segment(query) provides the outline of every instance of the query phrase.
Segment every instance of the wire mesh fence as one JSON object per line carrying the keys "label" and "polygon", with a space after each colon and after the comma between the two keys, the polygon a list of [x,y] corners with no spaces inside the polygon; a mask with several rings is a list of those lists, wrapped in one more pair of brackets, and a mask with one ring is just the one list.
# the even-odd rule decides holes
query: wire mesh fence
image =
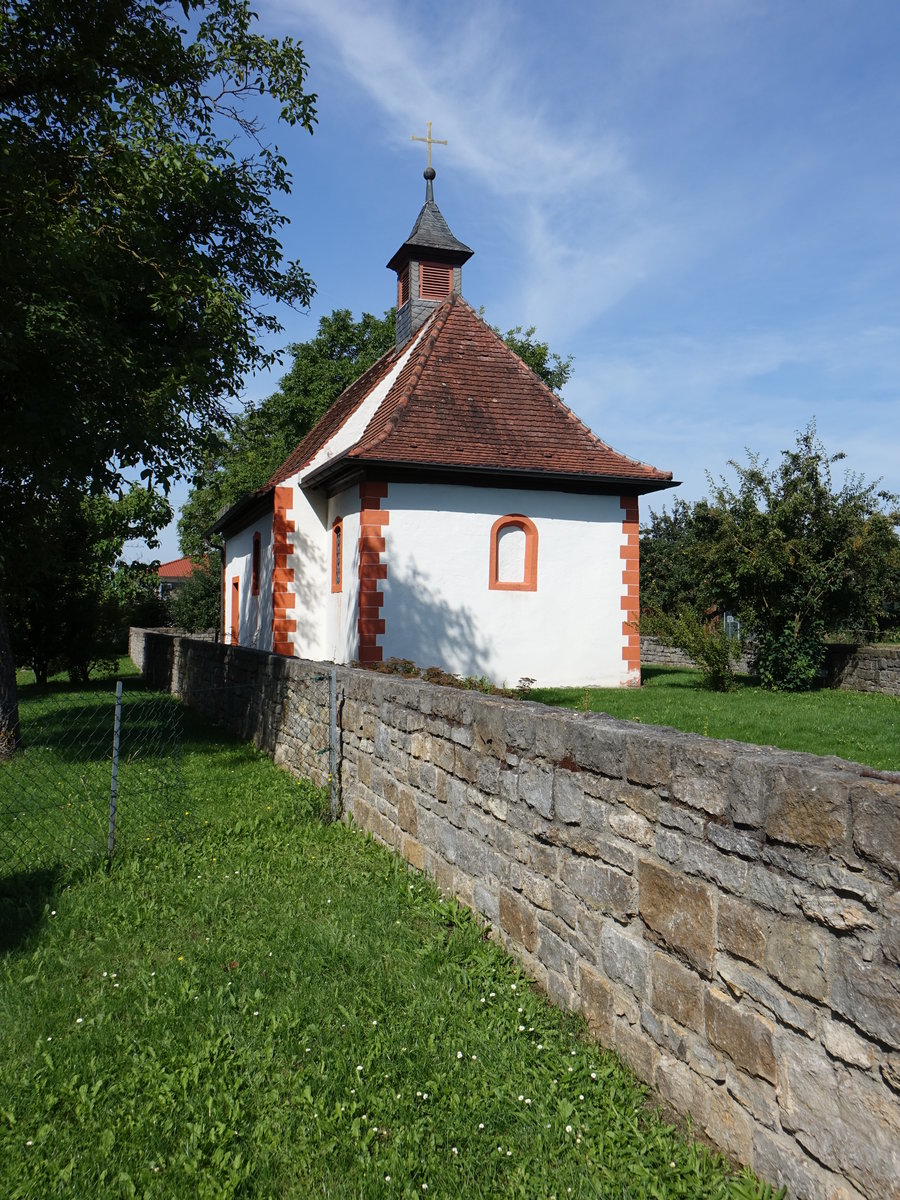
{"label": "wire mesh fence", "polygon": [[112,691],[51,691],[20,706],[21,748],[0,764],[0,875],[52,866],[65,869],[133,847],[164,829],[170,833],[177,830],[183,790],[180,757],[182,707],[172,696],[119,685]]}

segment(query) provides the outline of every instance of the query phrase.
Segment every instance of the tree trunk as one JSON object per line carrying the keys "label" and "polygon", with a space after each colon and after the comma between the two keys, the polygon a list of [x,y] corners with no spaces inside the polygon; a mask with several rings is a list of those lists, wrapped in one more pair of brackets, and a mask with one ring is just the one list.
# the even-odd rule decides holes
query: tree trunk
{"label": "tree trunk", "polygon": [[14,654],[10,639],[4,605],[0,602],[0,760],[10,757],[19,746],[21,742]]}

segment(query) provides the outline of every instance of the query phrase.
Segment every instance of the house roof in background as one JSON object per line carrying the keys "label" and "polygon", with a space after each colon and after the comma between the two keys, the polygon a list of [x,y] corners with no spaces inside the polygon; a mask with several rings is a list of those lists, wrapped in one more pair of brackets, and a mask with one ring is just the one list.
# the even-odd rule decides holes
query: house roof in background
{"label": "house roof in background", "polygon": [[180,580],[187,580],[197,569],[201,568],[204,564],[188,557],[183,557],[160,564],[157,570],[158,579],[171,581]]}

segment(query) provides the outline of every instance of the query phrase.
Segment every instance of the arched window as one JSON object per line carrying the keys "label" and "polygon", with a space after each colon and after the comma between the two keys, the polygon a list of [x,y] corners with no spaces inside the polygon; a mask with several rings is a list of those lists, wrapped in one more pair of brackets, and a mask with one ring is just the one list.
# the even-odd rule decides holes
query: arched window
{"label": "arched window", "polygon": [[261,552],[261,534],[257,532],[253,535],[251,573],[251,595],[255,596],[259,596],[260,586]]}
{"label": "arched window", "polygon": [[489,589],[497,590],[537,591],[537,579],[538,530],[530,519],[520,514],[511,514],[497,519],[491,529],[490,546]]}
{"label": "arched window", "polygon": [[334,522],[332,528],[332,592],[342,592],[342,563],[343,541],[342,518],[337,518]]}

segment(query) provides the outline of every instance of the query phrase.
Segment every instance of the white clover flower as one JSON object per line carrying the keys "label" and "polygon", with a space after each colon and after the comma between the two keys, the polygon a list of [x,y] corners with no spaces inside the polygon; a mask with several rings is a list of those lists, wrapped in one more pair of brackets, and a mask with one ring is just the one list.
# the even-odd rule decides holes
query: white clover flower
{"label": "white clover flower", "polygon": [[490,998],[494,998],[496,996],[496,992],[492,991],[488,994]]}
{"label": "white clover flower", "polygon": [[484,1130],[485,1126],[483,1122],[480,1122],[478,1126],[479,1130]]}
{"label": "white clover flower", "polygon": [[521,1032],[525,1031],[525,1026],[520,1024],[518,1027],[518,1031]]}
{"label": "white clover flower", "polygon": [[590,1075],[590,1076],[592,1080],[596,1080],[597,1077],[596,1072],[592,1071]]}
{"label": "white clover flower", "polygon": [[390,1183],[391,1179],[391,1177],[388,1173],[384,1178],[386,1183]]}
{"label": "white clover flower", "polygon": [[76,1024],[80,1024],[83,1023],[83,1017],[78,1017],[76,1020]]}
{"label": "white clover flower", "polygon": [[362,1065],[357,1065],[356,1068],[357,1073],[361,1073],[363,1069]]}
{"label": "white clover flower", "polygon": [[459,1060],[463,1058],[463,1052],[461,1051],[457,1051],[457,1059]]}
{"label": "white clover flower", "polygon": [[29,1146],[33,1146],[33,1141],[32,1139],[27,1139],[25,1145],[31,1147]]}
{"label": "white clover flower", "polygon": [[428,1093],[424,1091],[422,1099],[427,1100],[428,1098]]}
{"label": "white clover flower", "polygon": [[519,1094],[518,1099],[520,1102],[524,1100],[524,1096],[523,1094]]}
{"label": "white clover flower", "polygon": [[530,1098],[526,1098],[524,1102],[527,1105],[531,1105],[532,1102]]}
{"label": "white clover flower", "polygon": [[568,1123],[565,1128],[566,1133],[571,1133],[572,1131],[572,1126]]}
{"label": "white clover flower", "polygon": [[454,1156],[458,1155],[458,1148],[454,1146],[451,1149],[451,1151]]}

